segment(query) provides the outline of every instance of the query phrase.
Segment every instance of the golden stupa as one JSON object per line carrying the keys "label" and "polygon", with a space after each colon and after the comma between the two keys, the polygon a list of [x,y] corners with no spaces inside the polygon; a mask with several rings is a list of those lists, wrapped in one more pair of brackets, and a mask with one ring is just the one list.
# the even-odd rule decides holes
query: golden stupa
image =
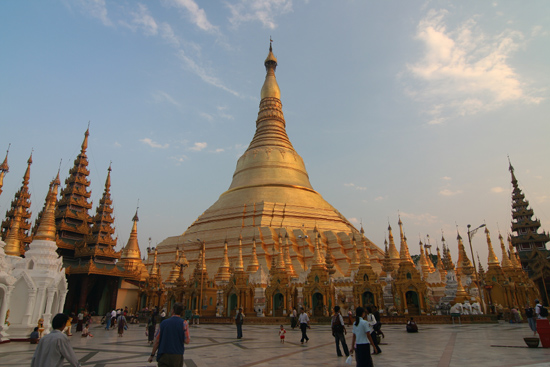
{"label": "golden stupa", "polygon": [[[286,124],[282,109],[281,94],[275,75],[277,60],[270,45],[269,53],[264,63],[267,73],[262,89],[255,134],[248,148],[239,159],[229,189],[209,208],[181,235],[167,238],[157,246],[158,260],[162,265],[162,275],[168,275],[175,259],[176,248],[183,249],[189,260],[191,270],[199,256],[199,251],[204,242],[208,274],[215,274],[224,260],[224,244],[227,239],[229,259],[232,264],[236,262],[239,249],[239,239],[242,235],[242,253],[245,269],[253,258],[253,241],[256,240],[256,253],[259,264],[267,274],[271,266],[272,260],[284,247],[288,234],[290,262],[297,273],[311,269],[317,240],[324,259],[328,246],[333,257],[337,276],[346,276],[353,253],[353,236],[360,240],[363,236],[347,219],[325,200],[312,186],[303,160],[293,147],[286,133]],[[369,240],[365,239],[373,267],[378,273],[381,269],[380,260],[385,256],[383,252]]]}

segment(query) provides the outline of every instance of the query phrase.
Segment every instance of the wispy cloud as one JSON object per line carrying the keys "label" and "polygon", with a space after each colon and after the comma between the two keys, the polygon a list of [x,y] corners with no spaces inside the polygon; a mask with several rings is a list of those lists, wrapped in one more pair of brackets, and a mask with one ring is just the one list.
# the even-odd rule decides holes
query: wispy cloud
{"label": "wispy cloud", "polygon": [[346,187],[355,188],[356,190],[363,191],[367,190],[367,187],[358,186],[353,183],[344,183],[345,188]]}
{"label": "wispy cloud", "polygon": [[224,85],[225,84],[204,67],[198,64],[182,50],[179,50],[178,55],[183,62],[186,69],[194,73],[198,76],[205,82],[216,87],[228,92],[236,96],[240,96],[239,93],[231,89]]}
{"label": "wispy cloud", "polygon": [[383,196],[379,196],[375,198],[374,201],[382,201],[386,199],[387,198]]}
{"label": "wispy cloud", "polygon": [[193,146],[189,148],[188,149],[192,151],[201,151],[207,147],[207,143],[205,142],[195,142]]}
{"label": "wispy cloud", "polygon": [[119,148],[123,146],[117,141],[115,141],[114,144],[113,144],[115,148]]}
{"label": "wispy cloud", "polygon": [[179,107],[182,105],[178,102],[171,96],[167,93],[163,91],[156,91],[152,93],[153,102],[158,103],[162,103],[167,102],[176,106]]}
{"label": "wispy cloud", "polygon": [[169,147],[169,145],[168,143],[164,144],[160,144],[156,142],[149,138],[143,138],[145,139],[140,139],[139,141],[151,147],[152,148],[156,148],[165,149]]}
{"label": "wispy cloud", "polygon": [[451,179],[451,177],[445,176],[440,178],[445,181],[450,181]]}
{"label": "wispy cloud", "polygon": [[518,50],[525,36],[519,31],[507,30],[495,35],[485,34],[477,25],[473,18],[464,22],[455,29],[448,29],[445,19],[449,12],[430,10],[427,16],[418,23],[416,38],[426,46],[422,59],[413,64],[407,65],[407,72],[415,81],[408,86],[410,96],[431,106],[424,111],[430,117],[429,124],[441,124],[446,118],[469,115],[498,108],[509,102],[516,102],[528,104],[537,104],[543,99],[532,95],[521,78],[509,63],[509,57]]}
{"label": "wispy cloud", "polygon": [[489,190],[493,193],[502,193],[506,191],[504,188],[500,187],[494,187]]}
{"label": "wispy cloud", "polygon": [[353,224],[358,225],[360,224],[360,220],[359,219],[355,217],[348,218],[348,220]]}
{"label": "wispy cloud", "polygon": [[400,215],[403,218],[407,218],[413,220],[413,224],[417,225],[420,224],[424,225],[429,224],[433,224],[438,222],[438,217],[429,213],[422,213],[418,214],[414,213],[410,213],[402,212],[401,210]]}
{"label": "wispy cloud", "polygon": [[76,4],[79,8],[81,12],[93,18],[99,19],[105,26],[112,26],[113,22],[109,19],[107,10],[105,0],[77,0],[72,3],[66,3],[69,4]]}
{"label": "wispy cloud", "polygon": [[173,160],[179,165],[184,162],[188,160],[188,157],[184,155],[177,155],[179,156],[174,156],[168,157],[172,160]]}
{"label": "wispy cloud", "polygon": [[168,5],[184,10],[185,13],[188,19],[199,28],[205,31],[212,32],[216,31],[219,29],[210,23],[207,18],[206,12],[198,6],[196,2],[192,0],[165,0],[164,3]]}
{"label": "wispy cloud", "polygon": [[275,21],[275,17],[292,11],[292,0],[241,0],[235,4],[227,4],[232,16],[228,19],[233,26],[237,26],[242,23],[249,22],[260,22],[264,28],[274,29],[278,26]]}
{"label": "wispy cloud", "polygon": [[458,195],[462,193],[462,190],[457,190],[453,191],[449,189],[441,189],[443,190],[439,191],[439,195],[444,196],[453,196]]}
{"label": "wispy cloud", "polygon": [[218,148],[213,151],[215,153],[220,153],[225,151],[226,150],[222,148]]}

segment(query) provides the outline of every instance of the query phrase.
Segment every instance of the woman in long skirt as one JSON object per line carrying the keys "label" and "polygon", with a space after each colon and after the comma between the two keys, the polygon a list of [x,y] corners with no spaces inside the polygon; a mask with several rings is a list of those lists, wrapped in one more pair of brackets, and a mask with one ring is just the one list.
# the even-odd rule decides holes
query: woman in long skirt
{"label": "woman in long skirt", "polygon": [[356,320],[353,326],[353,331],[351,351],[353,354],[355,351],[356,367],[373,367],[373,363],[370,351],[370,346],[373,342],[371,335],[371,329],[367,321],[363,319],[363,317],[365,310],[361,307],[356,308]]}
{"label": "woman in long skirt", "polygon": [[153,344],[155,334],[156,324],[156,320],[155,313],[153,312],[151,312],[151,314],[148,320],[147,326],[148,338],[148,342],[149,344]]}
{"label": "woman in long skirt", "polygon": [[124,316],[124,315],[121,314],[118,319],[117,321],[118,323],[118,331],[119,337],[122,337],[123,335],[126,324],[126,320]]}

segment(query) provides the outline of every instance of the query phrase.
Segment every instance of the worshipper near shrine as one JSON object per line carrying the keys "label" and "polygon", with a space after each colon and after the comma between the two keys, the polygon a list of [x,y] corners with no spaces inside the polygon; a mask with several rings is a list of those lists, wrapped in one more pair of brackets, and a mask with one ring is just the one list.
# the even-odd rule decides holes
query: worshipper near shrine
{"label": "worshipper near shrine", "polygon": [[158,367],[183,367],[184,363],[184,343],[189,344],[190,340],[188,323],[181,317],[184,309],[183,304],[178,302],[174,304],[171,317],[161,322],[159,331],[155,339],[151,355],[147,361],[151,363],[153,359],[158,350],[157,359]]}
{"label": "worshipper near shrine", "polygon": [[30,344],[38,344],[40,338],[39,329],[38,327],[35,327],[33,331],[30,335]]}
{"label": "worshipper near shrine", "polygon": [[340,306],[334,306],[334,313],[331,320],[331,324],[332,334],[334,337],[336,346],[337,356],[341,357],[342,355],[339,344],[341,343],[344,351],[345,356],[347,357],[349,356],[349,352],[345,337],[345,335],[347,332],[344,324],[344,320],[340,312]]}
{"label": "worshipper near shrine", "polygon": [[280,341],[283,345],[285,341],[285,338],[286,330],[285,330],[283,325],[280,325],[279,335],[280,337]]}
{"label": "worshipper near shrine", "polygon": [[307,329],[310,328],[309,323],[309,318],[303,307],[301,307],[299,318],[300,330],[301,328],[302,333],[301,344],[304,344],[305,339],[306,343],[310,340],[309,339],[307,335]]}
{"label": "worshipper near shrine", "polygon": [[242,327],[244,320],[244,315],[242,311],[242,307],[240,307],[237,312],[235,318],[235,322],[237,329],[237,339],[241,339],[242,337]]}
{"label": "worshipper near shrine", "polygon": [[406,331],[410,333],[417,332],[418,332],[418,327],[415,321],[414,320],[412,316],[409,321],[407,323],[406,327]]}
{"label": "worshipper near shrine", "polygon": [[536,336],[537,332],[535,314],[535,310],[527,304],[525,310],[525,312],[529,326],[534,333],[534,336]]}
{"label": "worshipper near shrine", "polygon": [[371,335],[371,328],[367,321],[363,319],[365,311],[362,307],[357,307],[356,312],[356,319],[353,325],[353,331],[351,353],[355,351],[356,367],[372,367],[373,365],[372,358],[370,352],[370,346],[373,342]]}
{"label": "worshipper near shrine", "polygon": [[68,337],[61,331],[66,327],[69,316],[59,313],[52,319],[52,327],[54,330],[42,338],[41,339],[36,349],[31,362],[31,367],[41,367],[62,366],[65,358],[73,366],[77,367],[81,366],[71,346]]}
{"label": "worshipper near shrine", "polygon": [[366,320],[371,328],[371,335],[373,342],[372,344],[373,348],[373,354],[378,354],[382,352],[379,346],[378,345],[378,339],[377,334],[374,328],[377,322],[372,312],[371,306],[367,306],[366,309]]}

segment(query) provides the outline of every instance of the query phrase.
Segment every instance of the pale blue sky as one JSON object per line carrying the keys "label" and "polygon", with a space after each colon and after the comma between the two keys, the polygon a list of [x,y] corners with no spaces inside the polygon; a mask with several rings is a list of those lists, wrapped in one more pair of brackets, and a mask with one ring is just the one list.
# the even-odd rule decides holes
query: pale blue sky
{"label": "pale blue sky", "polygon": [[[550,69],[550,4],[546,1],[515,2],[511,1],[366,1],[240,0],[216,1],[172,0],[150,1],[1,1],[0,9],[0,152],[10,146],[9,167],[0,201],[0,220],[20,186],[30,151],[34,149],[31,177],[32,209],[35,216],[42,207],[48,185],[62,159],[61,177],[66,179],[90,120],[89,155],[94,209],[101,196],[109,162],[113,161],[112,188],[119,248],[127,242],[138,197],[140,204],[139,240],[143,252],[150,236],[154,245],[166,237],[180,234],[229,187],[236,162],[253,137],[270,35],[279,64],[277,74],[289,137],[298,153],[304,158],[313,187],[353,223],[363,222],[367,236],[382,248],[388,219],[397,231],[397,212],[401,213],[412,254],[418,253],[418,236],[430,235],[433,246],[443,230],[456,258],[456,222],[464,235],[468,222],[475,226],[486,221],[496,244],[499,228],[504,235],[510,228],[511,185],[507,159],[509,153],[521,186],[545,229],[550,229],[549,101]],[[474,244],[486,264],[486,245],[478,236]]]}

